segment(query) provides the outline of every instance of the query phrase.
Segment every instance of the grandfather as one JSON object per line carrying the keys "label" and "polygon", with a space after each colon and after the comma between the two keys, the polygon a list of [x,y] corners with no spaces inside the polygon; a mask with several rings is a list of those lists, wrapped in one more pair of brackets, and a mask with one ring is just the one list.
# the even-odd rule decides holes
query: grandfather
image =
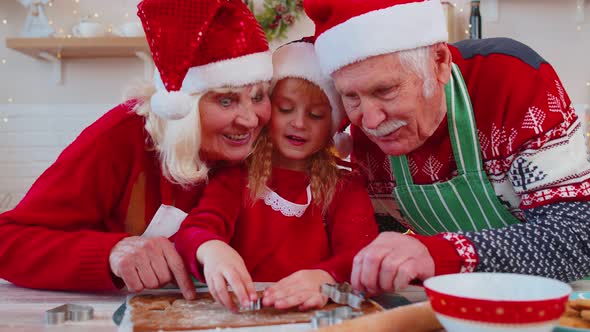
{"label": "grandfather", "polygon": [[373,191],[387,189],[387,166],[395,177],[390,187],[406,224],[417,234],[409,236],[391,232],[383,233],[356,256],[351,279],[356,288],[374,293],[402,288],[415,279],[423,280],[434,275],[459,272],[488,271],[534,274],[570,281],[590,275],[590,164],[587,158],[580,122],[553,67],[526,45],[504,38],[464,41],[448,46],[445,19],[440,1],[394,0],[356,1],[305,0],[306,11],[316,24],[316,49],[323,69],[333,77],[351,123],[354,147],[353,160],[366,168]]}

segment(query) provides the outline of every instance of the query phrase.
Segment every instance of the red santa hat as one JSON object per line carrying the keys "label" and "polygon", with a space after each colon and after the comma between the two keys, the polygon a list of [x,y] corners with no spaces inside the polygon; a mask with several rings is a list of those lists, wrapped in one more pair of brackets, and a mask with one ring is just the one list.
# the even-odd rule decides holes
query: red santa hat
{"label": "red santa hat", "polygon": [[272,62],[267,40],[262,29],[246,5],[240,0],[145,0],[138,4],[138,15],[141,19],[156,68],[154,80],[157,90],[151,100],[152,111],[165,119],[180,119],[187,115],[194,107],[190,94],[202,93],[208,90],[225,86],[236,87],[263,81],[269,81],[272,77]]}
{"label": "red santa hat", "polygon": [[304,4],[307,15],[314,21],[316,29],[316,37],[315,48],[322,68],[326,74],[330,74],[345,66],[374,56],[431,45],[440,42],[446,42],[448,38],[446,21],[440,0],[373,0],[369,1],[347,0],[305,0]]}
{"label": "red santa hat", "polygon": [[345,116],[344,110],[340,96],[336,90],[331,78],[323,73],[314,49],[313,38],[307,37],[300,40],[286,44],[278,48],[273,54],[273,85],[280,80],[288,77],[299,78],[306,80],[318,86],[328,98],[332,111],[332,133],[336,132]]}

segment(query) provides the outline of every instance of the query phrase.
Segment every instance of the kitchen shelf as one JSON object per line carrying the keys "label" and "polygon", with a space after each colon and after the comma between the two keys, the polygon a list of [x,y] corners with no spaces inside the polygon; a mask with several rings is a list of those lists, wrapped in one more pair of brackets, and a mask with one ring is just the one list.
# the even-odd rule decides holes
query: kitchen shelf
{"label": "kitchen shelf", "polygon": [[144,73],[147,79],[151,76],[153,66],[148,45],[146,41],[145,37],[99,37],[83,38],[73,37],[69,38],[65,37],[29,38],[6,38],[6,47],[34,58],[47,61],[54,65],[54,79],[58,84],[62,82],[62,61],[67,59],[86,58],[123,57],[139,57],[144,63]]}

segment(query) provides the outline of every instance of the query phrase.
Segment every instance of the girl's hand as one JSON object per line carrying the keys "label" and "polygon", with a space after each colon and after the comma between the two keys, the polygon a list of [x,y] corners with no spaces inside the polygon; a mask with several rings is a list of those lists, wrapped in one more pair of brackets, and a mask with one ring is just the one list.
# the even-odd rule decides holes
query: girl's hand
{"label": "girl's hand", "polygon": [[276,284],[266,289],[264,293],[263,302],[263,306],[273,306],[278,309],[285,309],[297,306],[299,310],[306,310],[314,308],[321,308],[327,303],[328,297],[321,293],[321,285],[325,283],[335,283],[334,279],[330,274],[323,270],[315,269],[317,270],[303,270],[296,272],[281,280]]}
{"label": "girl's hand", "polygon": [[258,297],[250,275],[241,256],[229,245],[219,240],[212,240],[204,243],[198,248],[196,255],[197,261],[203,265],[204,276],[210,292],[215,300],[219,302],[232,311],[237,311],[238,309],[228,291],[228,285],[231,287],[239,302],[244,306],[248,306],[251,301],[255,301]]}

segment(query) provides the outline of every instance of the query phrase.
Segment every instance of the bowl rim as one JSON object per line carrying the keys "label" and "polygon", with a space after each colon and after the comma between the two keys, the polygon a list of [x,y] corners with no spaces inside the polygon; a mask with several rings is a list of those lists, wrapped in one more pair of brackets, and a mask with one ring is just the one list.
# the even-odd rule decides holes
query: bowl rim
{"label": "bowl rim", "polygon": [[[559,299],[565,296],[569,296],[573,290],[570,285],[562,281],[555,279],[539,276],[514,273],[488,272],[474,272],[470,273],[459,273],[436,276],[429,278],[422,283],[425,290],[429,290],[452,297],[474,300],[501,302],[535,302],[555,299]],[[432,283],[438,281],[457,277],[464,278],[468,278],[475,275],[479,276],[483,276],[487,275],[492,276],[500,276],[503,278],[526,278],[547,281],[563,287],[563,293],[555,296],[542,298],[522,299],[515,299],[515,300],[495,298],[488,298],[480,296],[468,296],[452,294],[446,291],[440,290],[432,287]]]}
{"label": "bowl rim", "polygon": [[[560,296],[540,299],[520,300],[499,299],[461,296],[450,294],[433,289],[428,281],[438,277],[434,277],[424,281],[424,288],[433,309],[437,315],[442,315],[457,319],[477,322],[501,324],[534,324],[557,319],[562,315],[565,310],[565,306],[571,292],[571,286],[558,280],[542,277],[538,277],[557,282],[565,285],[569,292]],[[509,278],[514,273],[489,273],[481,272],[480,274],[502,274]],[[452,275],[444,275],[439,277],[443,277],[452,278]]]}

